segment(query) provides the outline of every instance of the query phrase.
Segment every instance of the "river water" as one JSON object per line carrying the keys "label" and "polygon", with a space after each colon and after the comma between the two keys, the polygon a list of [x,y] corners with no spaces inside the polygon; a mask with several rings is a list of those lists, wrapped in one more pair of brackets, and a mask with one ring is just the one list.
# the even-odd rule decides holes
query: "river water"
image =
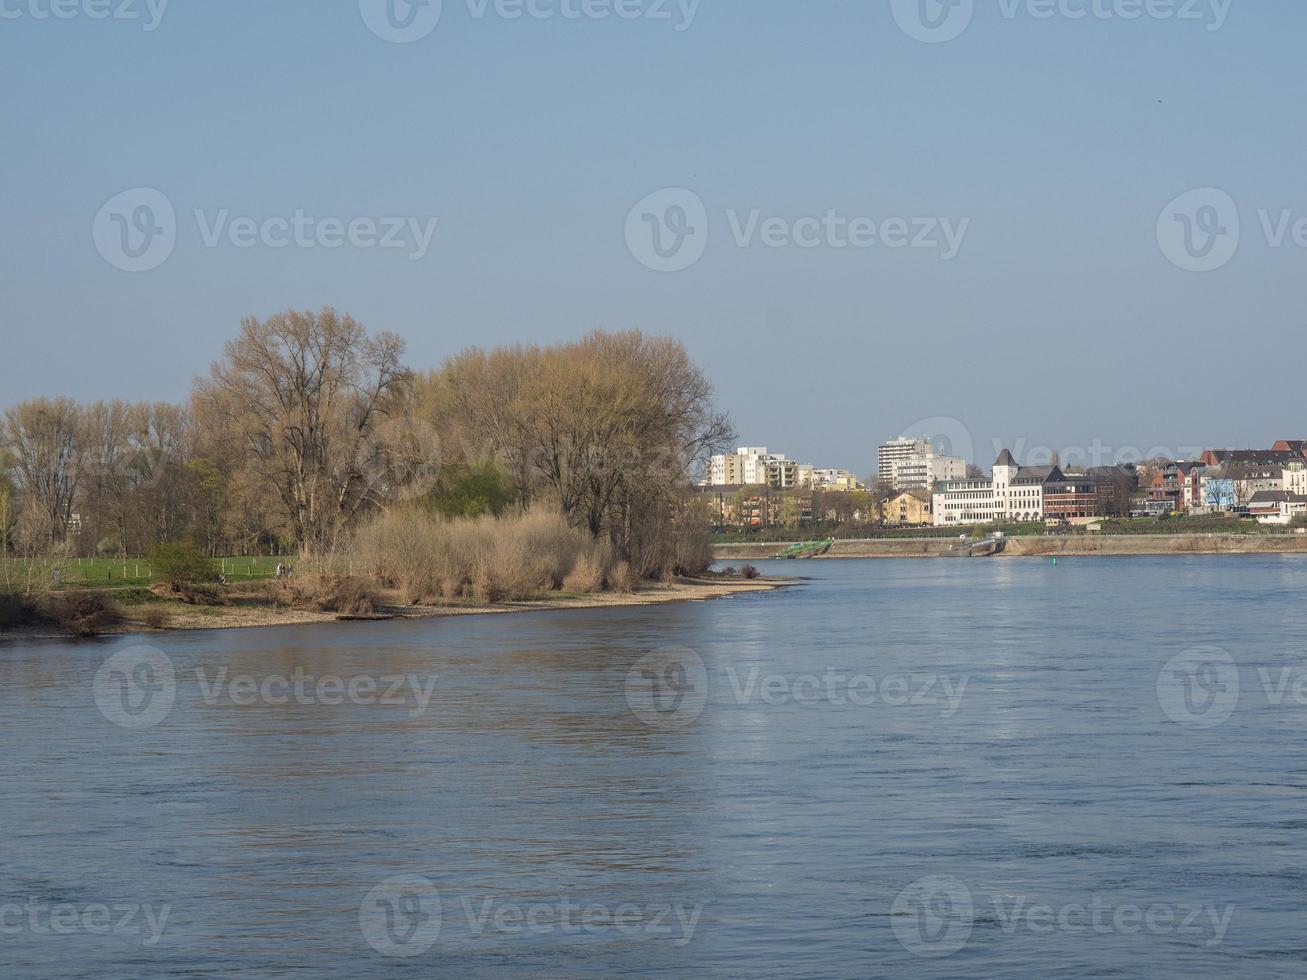
{"label": "river water", "polygon": [[1307,956],[1307,559],[1292,557],[825,561],[765,566],[809,578],[787,591],[668,606],[118,638],[95,643],[0,641],[0,975],[7,977],[530,977],[1300,976]]}

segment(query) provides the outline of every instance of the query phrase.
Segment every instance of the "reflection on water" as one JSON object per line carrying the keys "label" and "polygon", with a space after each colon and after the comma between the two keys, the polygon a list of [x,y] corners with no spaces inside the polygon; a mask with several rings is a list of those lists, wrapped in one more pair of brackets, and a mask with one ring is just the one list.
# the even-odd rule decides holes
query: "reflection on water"
{"label": "reflection on water", "polygon": [[[195,634],[91,643],[1,643],[0,970],[7,976],[606,976],[616,974],[756,976],[1194,974],[1289,975],[1300,971],[1306,775],[1298,758],[1307,707],[1291,683],[1307,662],[1302,645],[1307,562],[1291,557],[1141,559],[819,562],[775,566],[813,578],[786,592],[672,606]],[[176,701],[161,722],[139,731],[113,726],[97,708],[93,678],[109,656],[144,641],[164,651],[177,672]],[[1158,670],[1181,651],[1206,644],[1224,648],[1238,664],[1239,700],[1229,719],[1209,729],[1175,722],[1158,706]],[[630,685],[651,650],[690,648],[707,675],[706,703],[676,724],[648,724],[632,706]],[[394,704],[381,696],[329,699],[232,695],[236,677],[404,680]],[[1114,912],[1161,907],[1147,927]],[[1068,912],[1106,907],[1106,927]],[[108,906],[125,925],[103,929],[96,910]],[[401,876],[430,883],[431,894],[389,882]],[[672,680],[655,694],[686,704]],[[1030,908],[1051,908],[1052,929]]]}

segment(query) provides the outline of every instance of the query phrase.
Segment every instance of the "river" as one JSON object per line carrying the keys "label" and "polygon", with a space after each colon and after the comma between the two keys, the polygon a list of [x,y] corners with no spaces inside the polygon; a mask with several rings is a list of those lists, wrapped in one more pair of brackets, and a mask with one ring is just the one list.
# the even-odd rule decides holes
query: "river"
{"label": "river", "polygon": [[607,977],[1300,976],[1307,956],[1307,766],[1299,756],[1307,729],[1307,558],[1292,556],[764,562],[764,571],[808,577],[785,591],[661,606],[110,638],[98,642],[0,641],[0,828],[0,975],[8,977]]}

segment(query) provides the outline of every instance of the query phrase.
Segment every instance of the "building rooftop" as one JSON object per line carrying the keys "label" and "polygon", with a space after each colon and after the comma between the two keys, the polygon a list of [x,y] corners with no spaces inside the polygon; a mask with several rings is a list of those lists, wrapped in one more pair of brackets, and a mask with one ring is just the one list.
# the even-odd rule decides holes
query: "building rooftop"
{"label": "building rooftop", "polygon": [[1039,466],[1037,467],[1020,467],[1014,482],[1025,484],[1040,484],[1055,480],[1061,480],[1065,477],[1057,466]]}

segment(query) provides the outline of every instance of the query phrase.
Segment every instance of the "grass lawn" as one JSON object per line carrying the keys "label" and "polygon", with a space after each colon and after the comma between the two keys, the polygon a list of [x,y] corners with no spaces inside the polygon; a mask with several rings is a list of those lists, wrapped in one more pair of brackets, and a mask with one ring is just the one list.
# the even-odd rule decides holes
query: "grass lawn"
{"label": "grass lawn", "polygon": [[[73,559],[31,561],[20,559],[0,559],[0,591],[19,591],[25,589],[29,580],[34,586],[49,587],[54,584],[57,572],[61,588],[138,588],[151,586],[153,580],[152,569],[146,559]],[[213,559],[214,564],[230,582],[274,579],[277,564],[292,559],[261,556],[243,556]]]}

